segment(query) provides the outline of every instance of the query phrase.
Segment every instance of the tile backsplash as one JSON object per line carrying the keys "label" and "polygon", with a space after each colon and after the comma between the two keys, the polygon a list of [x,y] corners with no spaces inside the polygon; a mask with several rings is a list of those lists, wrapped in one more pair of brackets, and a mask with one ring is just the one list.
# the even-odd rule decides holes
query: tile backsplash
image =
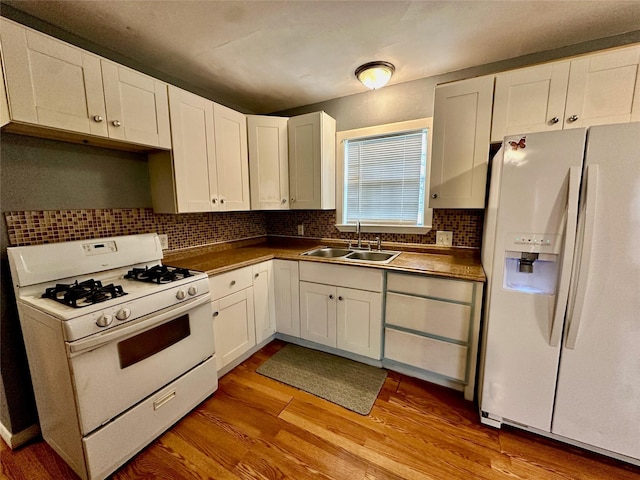
{"label": "tile backsplash", "polygon": [[[371,240],[380,235],[382,242],[391,242],[425,244],[435,244],[437,230],[453,231],[453,246],[461,247],[480,248],[481,244],[484,218],[484,210],[439,209],[433,211],[433,229],[425,235],[412,234],[362,233],[362,239]],[[297,226],[303,224],[305,237],[347,239],[357,239],[356,233],[346,232],[339,232],[335,226],[336,210],[317,211],[313,210],[287,211],[269,212],[267,218],[267,234],[275,235],[297,236]]]}
{"label": "tile backsplash", "polygon": [[29,245],[154,232],[168,235],[170,250],[266,235],[266,225],[264,212],[238,212],[173,214],[155,214],[151,208],[139,208],[135,209],[90,209],[66,210],[5,212],[5,217],[10,246]]}
{"label": "tile backsplash", "polygon": [[[264,212],[229,212],[178,214],[155,214],[151,208],[136,208],[132,209],[93,209],[4,212],[10,246],[18,246],[153,232],[168,235],[170,250],[268,235],[298,236],[297,225],[304,225],[304,237],[347,239],[356,239],[355,233],[341,233],[335,227],[335,210],[321,211],[312,210]],[[432,231],[425,235],[387,234],[363,233],[362,239],[372,240],[379,235],[384,242],[396,242],[422,244],[435,244],[436,230],[453,231],[453,246],[480,248],[482,236],[483,210],[434,210]]]}

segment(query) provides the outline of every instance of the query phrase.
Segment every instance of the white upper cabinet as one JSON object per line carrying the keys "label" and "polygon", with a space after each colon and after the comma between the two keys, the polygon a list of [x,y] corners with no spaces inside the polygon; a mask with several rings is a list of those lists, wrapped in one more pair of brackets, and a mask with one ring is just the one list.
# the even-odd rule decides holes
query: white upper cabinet
{"label": "white upper cabinet", "polygon": [[247,140],[247,128],[245,115],[224,106],[214,103],[215,144],[217,161],[217,189],[219,200],[219,209],[225,211],[250,210],[249,175]]}
{"label": "white upper cabinet", "polygon": [[565,111],[564,128],[576,128],[602,124],[621,123],[640,120],[640,76],[638,72],[640,61],[640,45],[595,55],[591,55],[571,61],[571,65]]}
{"label": "white upper cabinet", "polygon": [[210,185],[217,185],[213,111],[213,102],[173,86],[169,86],[169,99],[173,148],[172,153],[168,152],[157,153],[149,155],[149,164],[153,202],[155,210],[162,213],[201,212],[212,211],[217,208],[217,200],[215,188],[211,192]]}
{"label": "white upper cabinet", "polygon": [[336,124],[335,120],[324,112],[315,112],[290,118],[288,122],[290,209],[335,209],[335,142]]}
{"label": "white upper cabinet", "polygon": [[245,120],[244,115],[173,86],[169,86],[170,119],[173,148],[172,152],[157,152],[149,155],[149,166],[152,198],[154,210],[159,213],[179,213],[212,211],[249,210],[249,186]]}
{"label": "white upper cabinet", "polygon": [[3,56],[11,121],[16,122],[106,138],[119,141],[166,149],[171,149],[166,84],[152,78],[96,56],[78,48],[2,18],[2,34]]}
{"label": "white upper cabinet", "polygon": [[0,19],[3,60],[12,121],[38,125],[105,137],[108,136],[107,118],[103,92],[100,58],[70,45],[24,27],[5,19]]}
{"label": "white upper cabinet", "polygon": [[494,76],[487,76],[436,86],[435,93],[430,188],[431,196],[429,202],[429,208],[484,208],[488,157],[489,151]]}
{"label": "white upper cabinet", "polygon": [[566,93],[569,77],[570,62],[564,61],[507,72],[496,76],[493,118],[491,132],[491,141],[501,142],[506,135],[563,129],[563,122]]}
{"label": "white upper cabinet", "polygon": [[170,149],[171,145],[167,91],[167,84],[130,69],[109,61],[101,60],[109,137],[128,142],[155,146]]}
{"label": "white upper cabinet", "polygon": [[247,120],[250,178],[251,210],[276,210],[289,209],[289,171],[287,126],[288,118],[268,116],[248,115]]}
{"label": "white upper cabinet", "polygon": [[506,135],[562,129],[585,127],[602,124],[621,123],[640,120],[640,76],[638,72],[640,61],[640,46],[634,46],[558,62],[507,72],[496,76],[495,100],[492,126],[491,141],[500,142]]}

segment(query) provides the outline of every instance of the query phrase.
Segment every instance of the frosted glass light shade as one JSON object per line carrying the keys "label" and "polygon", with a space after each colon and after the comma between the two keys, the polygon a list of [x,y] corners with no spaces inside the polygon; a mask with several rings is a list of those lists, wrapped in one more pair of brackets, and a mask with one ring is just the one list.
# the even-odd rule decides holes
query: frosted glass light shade
{"label": "frosted glass light shade", "polygon": [[365,64],[357,68],[355,72],[355,75],[364,85],[370,89],[377,89],[382,87],[388,83],[395,70],[394,65],[388,62],[378,61]]}

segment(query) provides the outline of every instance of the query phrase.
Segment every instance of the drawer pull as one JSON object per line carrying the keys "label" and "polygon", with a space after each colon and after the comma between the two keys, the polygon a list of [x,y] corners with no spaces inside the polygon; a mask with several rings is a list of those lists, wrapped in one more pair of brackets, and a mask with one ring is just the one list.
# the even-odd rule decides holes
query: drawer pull
{"label": "drawer pull", "polygon": [[154,405],[154,410],[157,410],[170,401],[174,398],[176,397],[176,391],[172,390],[155,401],[154,400],[153,407]]}
{"label": "drawer pull", "polygon": [[233,279],[230,283],[231,286],[234,286],[236,283],[235,279],[234,281]]}

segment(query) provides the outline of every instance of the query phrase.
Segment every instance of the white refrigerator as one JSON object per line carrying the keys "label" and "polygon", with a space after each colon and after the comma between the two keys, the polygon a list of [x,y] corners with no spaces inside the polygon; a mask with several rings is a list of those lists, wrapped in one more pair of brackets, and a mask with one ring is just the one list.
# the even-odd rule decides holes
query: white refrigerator
{"label": "white refrigerator", "polygon": [[479,392],[482,423],[498,427],[504,423],[526,429],[640,465],[640,122],[506,137],[502,148],[494,158],[485,223],[482,259],[487,276],[487,294],[484,309],[484,331]]}

